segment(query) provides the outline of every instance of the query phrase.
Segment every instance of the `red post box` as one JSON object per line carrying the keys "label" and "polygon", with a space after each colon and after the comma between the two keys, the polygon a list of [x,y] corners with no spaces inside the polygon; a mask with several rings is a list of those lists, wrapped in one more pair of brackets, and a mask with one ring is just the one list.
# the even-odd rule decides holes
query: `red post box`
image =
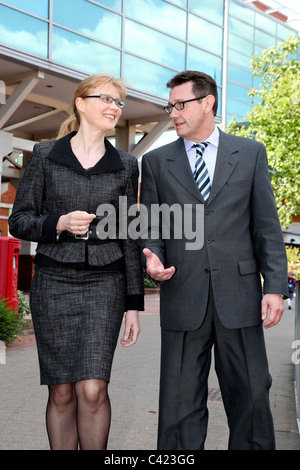
{"label": "red post box", "polygon": [[10,237],[0,236],[0,298],[4,298],[8,300],[9,305],[17,310],[18,308],[18,277],[19,255],[21,244],[20,240]]}

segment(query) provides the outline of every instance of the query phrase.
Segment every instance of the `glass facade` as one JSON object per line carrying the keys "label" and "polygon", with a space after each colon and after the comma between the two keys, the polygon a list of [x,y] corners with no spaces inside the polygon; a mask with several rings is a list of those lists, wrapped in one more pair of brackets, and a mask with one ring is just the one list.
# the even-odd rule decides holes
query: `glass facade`
{"label": "glass facade", "polygon": [[255,52],[259,53],[265,48],[285,40],[293,31],[278,20],[273,19],[256,9],[247,6],[240,0],[152,0],[12,0],[0,2],[0,44],[27,53],[27,59],[36,57],[67,68],[65,73],[72,74],[72,70],[87,73],[105,72],[124,77],[131,87],[156,98],[168,98],[166,83],[177,72],[187,69],[200,70],[213,76],[217,83],[220,95],[219,116],[223,111],[222,121],[228,121],[234,114],[241,121],[254,102],[247,94],[256,83],[250,69],[250,60]]}
{"label": "glass facade", "polygon": [[230,0],[229,5],[228,34],[227,67],[227,100],[226,104],[227,112],[223,119],[227,122],[235,115],[239,121],[243,120],[253,104],[255,104],[255,99],[248,96],[249,91],[254,87],[259,87],[259,81],[251,74],[250,61],[254,53],[260,54],[266,48],[284,41],[290,34],[295,32],[278,21],[271,18],[255,9],[251,9],[237,0]]}

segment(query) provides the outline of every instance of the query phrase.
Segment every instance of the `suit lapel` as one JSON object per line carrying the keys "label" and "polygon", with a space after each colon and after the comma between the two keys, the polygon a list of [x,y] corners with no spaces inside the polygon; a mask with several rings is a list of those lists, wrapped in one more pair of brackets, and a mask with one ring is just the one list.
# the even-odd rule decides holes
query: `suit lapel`
{"label": "suit lapel", "polygon": [[[220,130],[220,136],[215,169],[211,192],[208,200],[206,204],[209,205],[215,198],[224,186],[234,170],[238,162],[237,154],[238,150],[230,136]],[[179,138],[173,144],[169,146],[166,156],[169,170],[178,181],[182,185],[197,199],[202,203],[205,203],[195,181],[189,164],[184,145],[183,139]]]}
{"label": "suit lapel", "polygon": [[238,162],[238,159],[236,153],[238,152],[238,148],[234,144],[233,140],[230,135],[223,133],[225,132],[220,131],[220,136],[218,149],[215,169],[214,176],[210,196],[207,202],[207,206],[212,202],[224,186],[234,170]]}
{"label": "suit lapel", "polygon": [[188,190],[193,196],[201,202],[204,203],[204,201],[195,181],[192,173],[185,149],[183,139],[180,138],[173,143],[173,144],[169,146],[169,150],[166,156],[169,172],[176,178],[178,182]]}

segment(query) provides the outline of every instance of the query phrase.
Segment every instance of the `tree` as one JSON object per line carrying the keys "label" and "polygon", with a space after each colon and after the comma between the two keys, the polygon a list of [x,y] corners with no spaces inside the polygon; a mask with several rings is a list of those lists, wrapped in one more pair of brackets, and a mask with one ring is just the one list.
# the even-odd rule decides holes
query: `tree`
{"label": "tree", "polygon": [[235,118],[228,124],[227,133],[248,137],[259,141],[265,144],[267,150],[272,184],[277,204],[279,217],[282,225],[286,227],[291,223],[293,215],[300,215],[300,193],[299,189],[300,173],[300,61],[297,57],[300,42],[296,36],[290,36],[286,41],[278,45],[265,49],[259,57],[256,53],[251,61],[251,67],[254,76],[262,77],[260,88],[251,90],[249,96],[258,97],[259,101],[246,116],[244,123],[237,123]]}

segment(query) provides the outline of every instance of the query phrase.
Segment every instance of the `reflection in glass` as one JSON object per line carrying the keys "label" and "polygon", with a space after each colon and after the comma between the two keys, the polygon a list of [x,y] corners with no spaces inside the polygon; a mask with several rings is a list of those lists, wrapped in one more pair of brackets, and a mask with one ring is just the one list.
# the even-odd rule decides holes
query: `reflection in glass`
{"label": "reflection in glass", "polygon": [[21,50],[44,57],[47,57],[48,53],[48,23],[4,6],[0,5],[0,37],[2,43]]}
{"label": "reflection in glass", "polygon": [[48,19],[49,15],[49,0],[25,0],[27,1],[21,0],[9,0],[7,3],[20,9],[36,15],[42,17],[46,19]]}
{"label": "reflection in glass", "polygon": [[296,34],[296,32],[278,23],[277,26],[277,36],[283,40],[284,40],[291,34]]}
{"label": "reflection in glass", "polygon": [[218,105],[217,114],[221,116],[222,114],[222,92],[223,92],[222,88],[218,87],[217,86],[218,98]]}
{"label": "reflection in glass", "polygon": [[262,15],[258,13],[256,13],[255,18],[255,25],[256,27],[261,29],[267,33],[271,34],[275,36],[276,34],[276,22],[268,18],[264,15]]}
{"label": "reflection in glass", "polygon": [[214,78],[218,85],[222,85],[222,59],[192,46],[189,46],[188,51],[188,69],[197,70],[208,74]]}
{"label": "reflection in glass", "polygon": [[181,39],[186,39],[186,26],[187,16],[186,12],[162,0],[139,0],[140,1],[132,0],[126,0],[126,8],[125,12],[127,16],[159,29],[164,32],[172,35]]}
{"label": "reflection in glass", "polygon": [[230,82],[228,82],[227,86],[227,90],[228,96],[250,103],[252,102],[252,98],[249,95],[250,89],[248,88],[243,87]]}
{"label": "reflection in glass", "polygon": [[198,0],[190,0],[189,5],[190,10],[205,18],[214,22],[218,24],[223,25],[224,0],[210,0],[205,2],[201,2]]}
{"label": "reflection in glass", "polygon": [[250,57],[254,56],[253,55],[253,43],[246,40],[231,33],[229,33],[228,38],[228,47],[243,53]]}
{"label": "reflection in glass", "polygon": [[252,74],[250,71],[248,72],[245,70],[240,69],[229,64],[228,65],[228,79],[232,81],[237,82],[249,87],[252,87]]}
{"label": "reflection in glass", "polygon": [[270,36],[267,34],[261,31],[256,29],[255,32],[255,42],[261,46],[265,48],[275,45],[276,41],[274,37]]}
{"label": "reflection in glass", "polygon": [[249,70],[250,72],[250,62],[251,58],[240,53],[239,52],[228,49],[228,62],[231,64],[239,66]]}
{"label": "reflection in glass", "polygon": [[196,15],[190,14],[189,17],[189,36],[188,40],[195,45],[212,52],[216,54],[222,55],[223,33],[223,29],[215,25],[195,16]]}
{"label": "reflection in glass", "polygon": [[120,53],[119,51],[91,40],[54,26],[53,29],[53,40],[52,59],[55,61],[71,67],[91,74],[100,72],[112,74],[116,76],[120,76]]}
{"label": "reflection in glass", "polygon": [[108,7],[116,11],[122,12],[122,0],[96,0],[96,3],[99,3]]}
{"label": "reflection in glass", "polygon": [[254,29],[253,27],[242,22],[234,18],[229,18],[229,31],[247,39],[249,41],[253,41],[254,39]]}
{"label": "reflection in glass", "polygon": [[185,68],[185,52],[186,48],[184,43],[158,32],[134,22],[130,20],[126,20],[125,27],[125,48],[126,50],[135,54],[140,55],[148,59],[180,70]]}
{"label": "reflection in glass", "polygon": [[124,78],[130,87],[155,95],[161,97],[168,98],[169,91],[166,87],[166,83],[177,73],[171,70],[158,65],[153,64],[145,60],[137,58],[129,54],[124,54]]}
{"label": "reflection in glass", "polygon": [[53,0],[53,21],[61,25],[66,26],[83,34],[100,40],[118,47],[121,47],[121,16],[117,14],[113,13],[94,4],[90,3],[85,0],[76,0],[76,8],[74,8],[74,0]]}
{"label": "reflection in glass", "polygon": [[227,98],[227,111],[232,114],[235,114],[244,118],[251,109],[251,104],[248,105],[246,104],[231,98]]}
{"label": "reflection in glass", "polygon": [[187,0],[172,0],[172,4],[173,3],[184,8],[187,8]]}
{"label": "reflection in glass", "polygon": [[229,11],[230,15],[233,15],[244,20],[245,21],[253,25],[254,23],[254,19],[255,11],[233,0],[231,0],[229,4]]}

